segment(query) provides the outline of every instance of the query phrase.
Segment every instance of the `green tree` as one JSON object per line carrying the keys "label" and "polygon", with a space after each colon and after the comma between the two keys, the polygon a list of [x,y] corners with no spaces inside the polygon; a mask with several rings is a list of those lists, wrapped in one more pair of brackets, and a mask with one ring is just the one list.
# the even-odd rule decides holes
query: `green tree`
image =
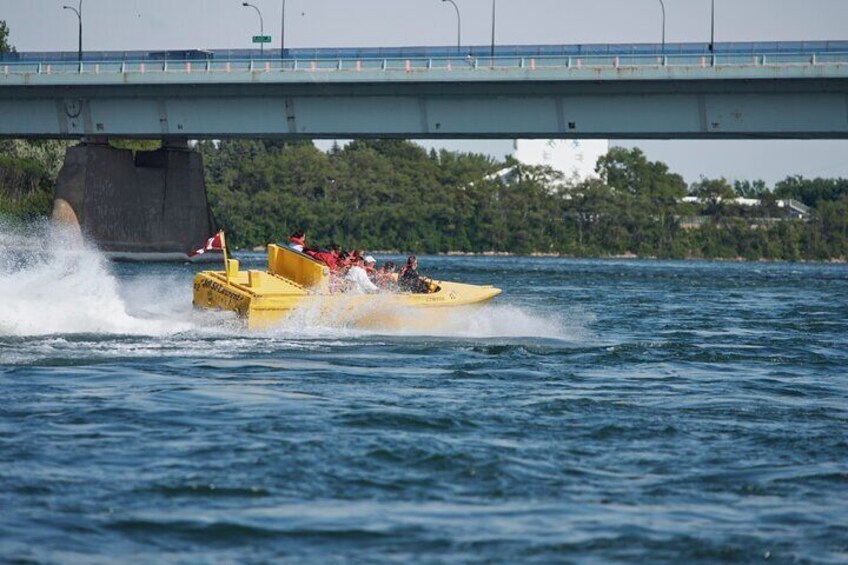
{"label": "green tree", "polygon": [[743,198],[760,199],[766,194],[770,192],[764,180],[746,181],[734,180],[733,190],[736,195]]}
{"label": "green tree", "polygon": [[701,180],[693,184],[690,188],[690,194],[697,197],[705,205],[705,209],[708,214],[714,216],[720,216],[730,201],[734,199],[736,195],[727,180],[723,178],[717,179],[709,179],[701,177]]}
{"label": "green tree", "polygon": [[631,238],[630,251],[648,255],[671,256],[675,234],[679,228],[676,218],[679,202],[686,192],[686,184],[681,176],[670,172],[665,163],[649,161],[639,148],[627,149],[617,147],[611,149],[607,155],[599,159],[596,170],[604,181],[619,195],[629,194],[628,205],[624,218]]}
{"label": "green tree", "polygon": [[0,54],[3,53],[15,52],[15,47],[9,43],[9,32],[8,27],[5,20],[0,20]]}
{"label": "green tree", "polygon": [[49,211],[52,201],[52,179],[42,163],[34,159],[28,158],[17,158],[4,155],[0,155],[0,214],[27,219],[33,217],[46,215]]}
{"label": "green tree", "polygon": [[[777,206],[774,194],[758,182],[731,187],[724,179],[703,179],[691,189],[707,200],[715,219],[697,229],[681,230],[678,216],[696,213],[700,207],[678,202],[686,184],[663,163],[650,161],[638,150],[613,149],[598,165],[602,177],[571,186],[549,169],[525,166],[509,158],[503,163],[479,154],[427,151],[409,142],[390,140],[358,140],[324,154],[308,142],[228,141],[198,143],[205,161],[210,203],[234,246],[253,247],[281,238],[297,228],[306,230],[311,245],[324,245],[333,240],[346,247],[417,252],[464,251],[558,252],[584,256],[606,256],[633,252],[642,256],[800,259],[844,256],[848,237],[848,200],[822,201],[813,221],[789,220]],[[734,197],[734,191],[762,194],[763,205],[759,211],[721,205],[723,199]],[[756,221],[764,215],[780,219],[775,222]]]}
{"label": "green tree", "polygon": [[6,139],[0,141],[0,213],[25,218],[47,215],[51,209],[56,177],[64,161],[65,152],[70,142],[55,140],[32,140]]}
{"label": "green tree", "polygon": [[775,184],[775,193],[778,198],[799,200],[807,206],[816,207],[820,201],[835,201],[848,194],[848,179],[826,179],[822,178],[806,179],[801,176],[791,176]]}

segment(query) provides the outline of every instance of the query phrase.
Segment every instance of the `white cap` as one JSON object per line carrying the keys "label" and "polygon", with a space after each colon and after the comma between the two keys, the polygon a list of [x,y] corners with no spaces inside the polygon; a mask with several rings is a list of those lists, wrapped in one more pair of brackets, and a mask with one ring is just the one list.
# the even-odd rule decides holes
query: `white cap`
{"label": "white cap", "polygon": [[364,262],[367,263],[376,263],[376,261],[374,257],[369,255],[364,258]]}

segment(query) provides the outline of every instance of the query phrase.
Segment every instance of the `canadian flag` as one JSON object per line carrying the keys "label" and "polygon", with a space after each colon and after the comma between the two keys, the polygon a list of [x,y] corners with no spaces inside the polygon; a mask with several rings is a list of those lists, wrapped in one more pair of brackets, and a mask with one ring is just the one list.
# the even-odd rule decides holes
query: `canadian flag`
{"label": "canadian flag", "polygon": [[216,250],[220,251],[224,249],[224,239],[223,232],[220,231],[208,239],[203,247],[187,254],[191,257],[204,253],[205,251]]}

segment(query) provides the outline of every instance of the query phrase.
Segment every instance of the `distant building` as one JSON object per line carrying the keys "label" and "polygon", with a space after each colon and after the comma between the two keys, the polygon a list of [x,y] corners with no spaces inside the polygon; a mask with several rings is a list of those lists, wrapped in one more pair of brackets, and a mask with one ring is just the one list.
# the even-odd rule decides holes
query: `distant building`
{"label": "distant building", "polygon": [[[807,219],[810,215],[810,208],[798,201],[791,199],[783,199],[774,201],[777,207],[786,211],[788,217],[795,219]],[[761,205],[762,201],[759,199],[737,197],[732,199],[727,199],[727,202],[741,206],[752,207]],[[705,203],[704,199],[694,196],[682,197],[681,201],[685,203]],[[719,198],[718,201],[721,202],[725,199]]]}
{"label": "distant building", "polygon": [[564,180],[575,184],[591,178],[599,178],[595,170],[598,159],[608,153],[610,145],[609,140],[562,140],[558,139],[542,140],[516,139],[514,143],[513,157],[518,161],[526,165],[537,166],[547,166],[563,174]]}

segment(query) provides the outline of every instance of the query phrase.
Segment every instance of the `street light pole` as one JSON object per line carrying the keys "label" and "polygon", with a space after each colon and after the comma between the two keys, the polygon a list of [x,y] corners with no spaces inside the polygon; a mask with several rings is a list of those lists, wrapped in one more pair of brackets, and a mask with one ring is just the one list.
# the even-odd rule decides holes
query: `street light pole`
{"label": "street light pole", "polygon": [[[259,17],[260,21],[260,35],[264,35],[264,23],[261,11],[258,7],[248,2],[244,2],[241,4],[245,7],[252,7],[257,13]],[[260,56],[264,56],[264,42],[260,42]]]}
{"label": "street light pole", "polygon": [[461,18],[459,9],[456,3],[452,0],[441,0],[444,2],[448,2],[454,6],[456,12],[457,18],[457,48],[458,54],[461,54]]}
{"label": "street light pole", "polygon": [[496,0],[492,0],[492,24],[491,47],[491,58],[494,59],[495,53],[495,33],[496,11]]}
{"label": "street light pole", "polygon": [[282,61],[285,57],[284,56],[285,44],[285,20],[286,0],[282,0],[282,6],[281,29],[281,52],[280,57]]}
{"label": "street light pole", "polygon": [[711,0],[711,37],[709,47],[709,51],[714,54],[715,46],[715,0]]}
{"label": "street light pole", "polygon": [[665,54],[666,34],[666,12],[663,0],[658,0],[661,6],[662,12],[662,51],[663,55]]}
{"label": "street light pole", "polygon": [[78,9],[64,4],[63,9],[70,10],[75,13],[78,18],[79,25],[78,40],[78,61],[80,68],[80,72],[82,72],[82,36],[83,32],[81,10],[82,12],[82,0],[79,0]]}

